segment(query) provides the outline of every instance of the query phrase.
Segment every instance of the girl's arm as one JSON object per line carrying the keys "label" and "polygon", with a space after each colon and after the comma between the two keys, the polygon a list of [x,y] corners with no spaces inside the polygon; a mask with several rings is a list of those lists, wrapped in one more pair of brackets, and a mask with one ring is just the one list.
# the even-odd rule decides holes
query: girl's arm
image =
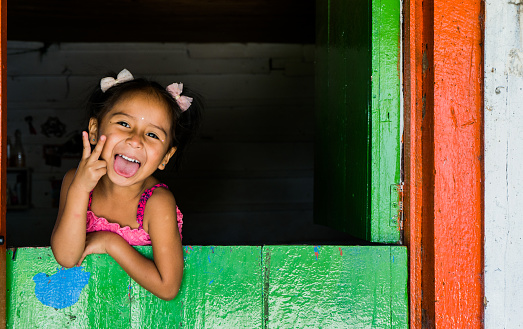
{"label": "girl's arm", "polygon": [[86,215],[90,191],[95,187],[98,181],[106,172],[106,161],[99,159],[101,151],[105,142],[105,136],[102,135],[91,155],[91,148],[88,139],[87,133],[83,131],[83,146],[84,146],[82,158],[76,171],[74,169],[67,172],[62,182],[58,215],[51,237],[51,247],[56,260],[61,265],[65,267],[74,267],[84,252],[86,235]]}
{"label": "girl's arm", "polygon": [[122,238],[118,234],[110,232],[94,232],[87,235],[86,247],[80,263],[86,255],[94,253],[108,253],[126,272],[129,276],[144,288],[160,298],[166,300],[171,300],[176,296],[179,290],[183,274],[183,255],[182,246],[176,219],[176,207],[174,198],[169,191],[162,189],[157,189],[147,202],[145,213],[149,234],[151,238],[154,260],[150,260],[139,253]]}

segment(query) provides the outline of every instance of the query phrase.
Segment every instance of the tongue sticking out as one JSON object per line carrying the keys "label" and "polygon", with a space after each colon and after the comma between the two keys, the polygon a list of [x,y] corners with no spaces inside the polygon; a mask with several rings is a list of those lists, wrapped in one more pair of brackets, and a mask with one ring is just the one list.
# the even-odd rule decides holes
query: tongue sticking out
{"label": "tongue sticking out", "polygon": [[114,169],[116,173],[127,178],[128,178],[134,175],[138,170],[140,166],[140,164],[136,162],[129,161],[120,156],[116,156],[115,159],[114,165]]}

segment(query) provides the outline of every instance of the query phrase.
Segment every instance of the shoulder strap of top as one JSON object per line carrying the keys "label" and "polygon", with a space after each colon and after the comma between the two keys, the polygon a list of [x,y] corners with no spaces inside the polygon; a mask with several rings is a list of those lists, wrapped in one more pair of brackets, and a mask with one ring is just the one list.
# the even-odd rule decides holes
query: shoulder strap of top
{"label": "shoulder strap of top", "polygon": [[137,213],[137,221],[139,224],[139,229],[143,229],[143,221],[145,206],[148,199],[156,188],[161,187],[168,189],[168,185],[161,183],[159,183],[150,188],[145,190],[142,195],[139,202]]}

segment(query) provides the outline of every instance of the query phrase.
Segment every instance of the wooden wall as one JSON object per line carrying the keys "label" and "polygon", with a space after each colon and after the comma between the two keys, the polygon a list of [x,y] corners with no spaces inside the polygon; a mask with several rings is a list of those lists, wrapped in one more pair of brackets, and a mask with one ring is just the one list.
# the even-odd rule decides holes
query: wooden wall
{"label": "wooden wall", "polygon": [[518,328],[523,324],[523,314],[520,307],[523,303],[523,259],[520,254],[523,249],[523,193],[523,174],[520,163],[523,159],[523,103],[522,99],[523,81],[523,23],[521,19],[523,4],[516,1],[498,2],[485,2],[485,62],[484,66],[485,84],[484,94],[485,138],[485,219],[484,227],[485,241],[484,255],[485,297],[485,328]]}
{"label": "wooden wall", "polygon": [[[186,163],[179,173],[172,173],[162,178],[171,188],[184,215],[184,244],[200,244],[361,243],[347,235],[313,224],[312,213],[313,164],[314,44],[252,44],[80,43],[45,44],[37,42],[9,41],[7,58],[7,117],[8,135],[13,139],[15,130],[20,128],[28,165],[32,170],[32,207],[28,210],[8,211],[8,246],[47,245],[57,209],[55,205],[60,181],[65,171],[77,165],[78,157],[70,152],[46,159],[43,152],[68,145],[75,140],[82,129],[84,116],[83,105],[90,89],[105,72],[128,68],[134,75],[150,77],[165,85],[179,80],[199,91],[206,99],[205,121],[200,135],[189,151]],[[66,127],[62,136],[46,136],[41,128],[50,118],[58,118]],[[36,134],[31,134],[27,117],[31,117]]]}

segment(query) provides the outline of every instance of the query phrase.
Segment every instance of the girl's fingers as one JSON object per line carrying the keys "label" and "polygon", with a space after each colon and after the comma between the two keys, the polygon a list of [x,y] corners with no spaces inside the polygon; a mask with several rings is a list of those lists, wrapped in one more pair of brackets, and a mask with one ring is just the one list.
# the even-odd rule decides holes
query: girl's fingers
{"label": "girl's fingers", "polygon": [[94,149],[91,155],[91,158],[98,160],[103,149],[104,143],[105,145],[106,137],[103,135],[101,135],[99,140]]}
{"label": "girl's fingers", "polygon": [[83,149],[82,158],[85,159],[89,157],[91,153],[91,147],[89,141],[88,133],[85,131],[83,131],[82,134]]}
{"label": "girl's fingers", "polygon": [[92,166],[96,169],[105,169],[107,166],[107,164],[105,160],[98,160],[94,166]]}
{"label": "girl's fingers", "polygon": [[81,257],[77,264],[75,265],[77,266],[81,266],[82,263],[85,257],[86,257],[85,252],[84,253]]}

